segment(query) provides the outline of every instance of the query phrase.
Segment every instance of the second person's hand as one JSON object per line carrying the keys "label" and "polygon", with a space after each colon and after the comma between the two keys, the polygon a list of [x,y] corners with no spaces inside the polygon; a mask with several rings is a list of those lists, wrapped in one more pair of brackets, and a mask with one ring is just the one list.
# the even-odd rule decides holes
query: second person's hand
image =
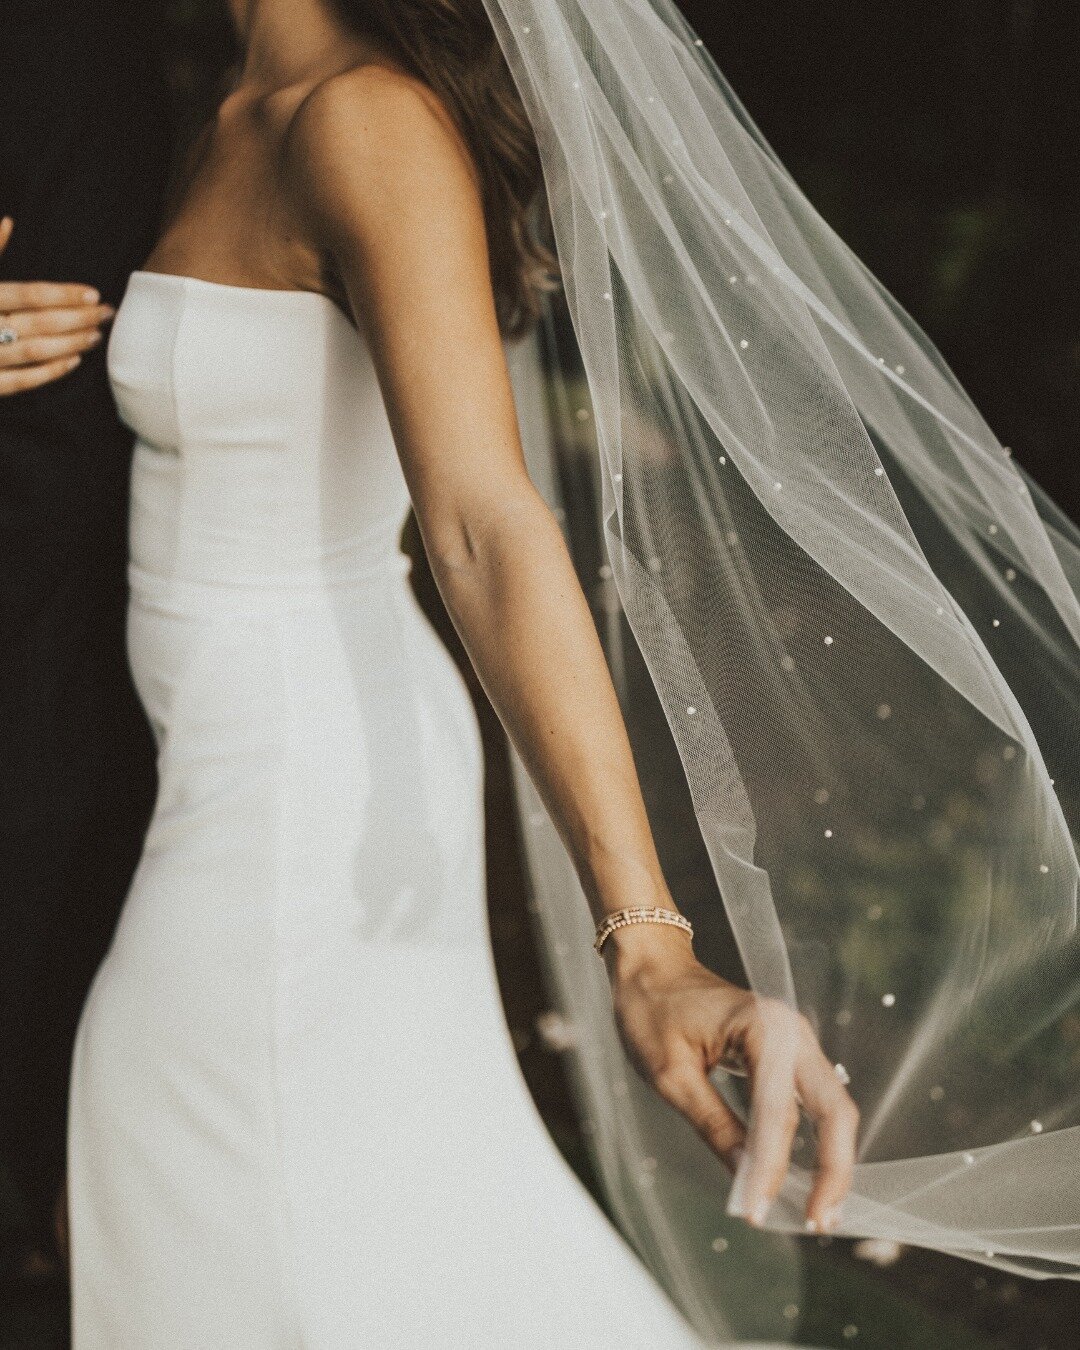
{"label": "second person's hand", "polygon": [[[79,366],[83,354],[97,346],[102,340],[101,326],[114,315],[111,306],[101,304],[98,292],[86,285],[44,282],[0,282],[0,398],[55,381]],[[10,216],[0,220],[0,255],[8,245],[14,226]]]}

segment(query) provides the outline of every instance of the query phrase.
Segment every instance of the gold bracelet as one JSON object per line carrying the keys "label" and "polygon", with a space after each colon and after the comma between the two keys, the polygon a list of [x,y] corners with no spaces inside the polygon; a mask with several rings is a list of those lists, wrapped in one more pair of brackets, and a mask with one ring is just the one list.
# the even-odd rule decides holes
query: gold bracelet
{"label": "gold bracelet", "polygon": [[693,926],[682,914],[670,909],[659,907],[630,907],[611,913],[598,925],[593,946],[599,955],[605,941],[616,929],[635,923],[658,923],[679,927],[693,939]]}

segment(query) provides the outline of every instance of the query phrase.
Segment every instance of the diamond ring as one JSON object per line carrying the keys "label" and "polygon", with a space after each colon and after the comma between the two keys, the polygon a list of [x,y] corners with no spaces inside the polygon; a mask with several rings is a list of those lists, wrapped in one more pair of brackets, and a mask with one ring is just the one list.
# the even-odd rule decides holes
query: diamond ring
{"label": "diamond ring", "polygon": [[0,345],[9,345],[18,340],[18,333],[12,328],[8,326],[0,327]]}

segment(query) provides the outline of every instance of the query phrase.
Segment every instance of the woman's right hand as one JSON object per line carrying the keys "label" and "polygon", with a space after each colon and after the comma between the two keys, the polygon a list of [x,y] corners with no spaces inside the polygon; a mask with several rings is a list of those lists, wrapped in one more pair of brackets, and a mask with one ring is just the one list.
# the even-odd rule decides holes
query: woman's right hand
{"label": "woman's right hand", "polygon": [[[102,336],[100,328],[115,313],[110,306],[102,305],[97,291],[84,285],[37,282],[0,283],[0,398],[55,381],[79,366],[83,353],[99,345]],[[6,248],[14,227],[10,216],[0,221],[0,255]]]}
{"label": "woman's right hand", "polygon": [[[617,929],[604,944],[621,1042],[637,1070],[663,1098],[678,1109],[738,1178],[730,1210],[760,1226],[787,1175],[801,1106],[816,1127],[817,1165],[806,1208],[807,1229],[821,1233],[832,1232],[852,1180],[859,1113],[834,1065],[826,1058],[807,1020],[777,1000],[761,998],[718,977],[695,959],[685,933],[673,927],[642,924]],[[751,1115],[749,1132],[709,1081],[709,1071],[721,1063],[738,1066],[750,1077]]]}

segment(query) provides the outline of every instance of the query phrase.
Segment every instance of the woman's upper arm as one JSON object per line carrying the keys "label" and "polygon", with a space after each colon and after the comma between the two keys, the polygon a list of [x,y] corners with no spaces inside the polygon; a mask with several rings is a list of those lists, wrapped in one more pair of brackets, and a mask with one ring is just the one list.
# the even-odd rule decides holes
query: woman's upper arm
{"label": "woman's upper arm", "polygon": [[370,67],[333,79],[314,93],[298,114],[290,147],[290,168],[318,246],[330,257],[343,280],[356,318],[369,342],[407,481],[429,548],[455,556],[468,541],[470,523],[506,509],[527,483],[512,396],[494,302],[481,197],[471,160],[443,109],[423,86],[405,76]]}

